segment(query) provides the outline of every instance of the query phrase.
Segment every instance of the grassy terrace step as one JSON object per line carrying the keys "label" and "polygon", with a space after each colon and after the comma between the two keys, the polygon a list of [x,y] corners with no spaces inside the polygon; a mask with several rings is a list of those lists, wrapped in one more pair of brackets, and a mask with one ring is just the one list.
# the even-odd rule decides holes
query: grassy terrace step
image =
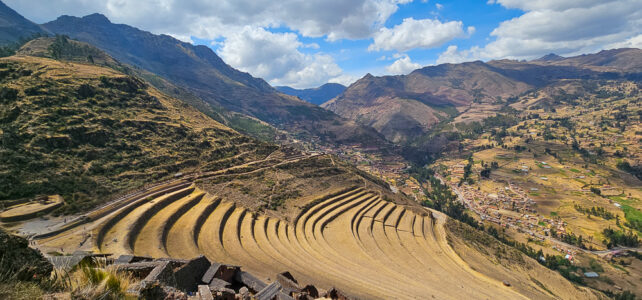
{"label": "grassy terrace step", "polygon": [[135,220],[128,229],[126,237],[126,246],[130,253],[134,251],[135,242],[143,228],[152,217],[164,210],[168,206],[172,204],[176,201],[188,195],[194,191],[196,187],[192,186],[190,187],[159,198],[155,199],[153,204],[145,209]]}
{"label": "grassy terrace step", "polygon": [[188,259],[198,256],[200,253],[197,244],[197,237],[201,227],[207,218],[220,202],[220,198],[213,198],[207,194],[199,203],[194,206],[179,218],[169,230],[166,238],[165,247],[169,255],[173,257]]}
{"label": "grassy terrace step", "polygon": [[222,234],[227,225],[228,218],[234,210],[236,206],[234,202],[221,201],[221,202],[212,213],[208,216],[201,229],[198,236],[197,242],[200,252],[207,256],[210,260],[225,263],[232,263],[223,246]]}
{"label": "grassy terrace step", "polygon": [[[175,190],[171,189],[158,190],[155,198],[144,197],[116,211],[97,230],[104,231],[100,244],[102,251],[121,254],[128,253],[158,257],[192,258],[198,255],[205,255],[212,261],[240,265],[247,270],[264,278],[271,277],[275,273],[287,270],[303,282],[314,282],[325,288],[336,286],[343,290],[349,290],[355,297],[380,299],[447,298],[454,291],[466,298],[480,297],[514,299],[518,296],[509,290],[497,295],[486,293],[490,283],[481,279],[456,256],[431,216],[424,216],[410,208],[382,200],[379,195],[360,188],[349,188],[320,198],[303,207],[294,222],[257,214],[232,202],[206,194],[192,185]],[[427,281],[439,283],[439,287],[427,285]]]}
{"label": "grassy terrace step", "polygon": [[150,219],[141,219],[145,223],[136,238],[132,249],[135,254],[143,256],[148,256],[157,258],[169,256],[165,248],[165,241],[163,236],[163,232],[168,232],[169,228],[168,222],[175,222],[182,213],[198,203],[205,194],[196,188],[192,193],[174,201],[154,214]]}
{"label": "grassy terrace step", "polygon": [[[127,246],[117,246],[113,244],[120,242],[125,243],[121,240],[126,237],[122,235],[131,235],[130,231],[131,227],[141,215],[145,213],[149,207],[155,205],[150,201],[157,201],[169,198],[172,199],[178,195],[191,192],[193,188],[187,187],[167,194],[158,198],[147,197],[131,204],[120,211],[100,226],[96,240],[97,247],[105,252],[124,253],[131,253],[131,248],[124,248]],[[105,248],[109,243],[110,247]]]}

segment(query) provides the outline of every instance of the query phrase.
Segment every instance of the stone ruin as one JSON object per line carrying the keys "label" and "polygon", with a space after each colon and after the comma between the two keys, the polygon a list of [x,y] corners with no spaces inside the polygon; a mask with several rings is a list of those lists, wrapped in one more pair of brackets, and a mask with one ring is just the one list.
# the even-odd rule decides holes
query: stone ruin
{"label": "stone ruin", "polygon": [[128,294],[143,299],[179,299],[202,300],[220,300],[253,299],[261,300],[316,299],[320,297],[331,299],[351,299],[334,287],[322,295],[314,285],[301,286],[295,278],[288,271],[276,275],[275,281],[269,284],[248,272],[244,271],[238,266],[228,265],[209,261],[206,257],[202,256],[189,260],[162,258],[158,259],[129,255],[122,255],[115,259],[110,258],[106,255],[78,251],[71,256],[53,257],[48,258],[57,267],[70,268],[83,261],[98,257],[106,258],[107,264],[113,264],[117,269],[128,273],[140,281],[128,290]]}

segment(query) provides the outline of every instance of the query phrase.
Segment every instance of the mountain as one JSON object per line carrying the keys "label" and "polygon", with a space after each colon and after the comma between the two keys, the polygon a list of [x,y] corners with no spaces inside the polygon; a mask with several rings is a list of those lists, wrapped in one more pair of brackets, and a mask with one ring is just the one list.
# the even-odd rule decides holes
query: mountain
{"label": "mountain", "polygon": [[280,86],[274,87],[279,91],[286,94],[298,97],[304,100],[313,104],[320,105],[337,96],[343,92],[347,88],[341,84],[335,83],[327,83],[317,88],[301,89],[296,89],[286,86]]}
{"label": "mountain", "polygon": [[536,61],[557,61],[562,60],[565,58],[563,57],[553,53],[551,53],[546,55],[545,55],[540,58],[533,60]]}
{"label": "mountain", "polygon": [[246,114],[295,134],[299,137],[308,140],[318,136],[322,142],[384,144],[383,139],[373,130],[343,119],[335,114],[292,96],[279,93],[263,80],[232,68],[220,59],[210,48],[185,43],[166,35],[156,35],[127,25],[113,24],[104,15],[94,14],[82,18],[63,16],[42,26],[57,34],[62,34],[98,47],[122,62],[155,74],[185,89],[215,107]]}
{"label": "mountain", "polygon": [[480,61],[457,64],[447,64],[425,67],[414,71],[407,75],[376,77],[368,74],[350,86],[340,95],[321,106],[345,117],[375,128],[390,141],[397,143],[408,143],[427,134],[433,126],[447,119],[453,119],[454,123],[463,123],[478,122],[497,113],[507,101],[511,101],[521,94],[566,80],[619,79],[628,79],[639,80],[642,67],[642,49],[618,49],[604,51],[594,54],[565,58],[549,55],[535,61],[498,60],[485,63]]}
{"label": "mountain", "polygon": [[[68,212],[93,207],[115,193],[136,188],[149,182],[170,178],[178,172],[186,172],[214,170],[264,157],[275,150],[275,146],[255,141],[213,120],[180,100],[166,96],[137,77],[127,75],[114,69],[78,61],[87,56],[73,56],[65,50],[67,61],[25,55],[37,52],[38,43],[46,45],[51,39],[28,43],[20,55],[0,59],[0,99],[0,130],[2,137],[0,184],[4,187],[0,195],[1,200],[43,195],[60,194],[65,198]],[[95,60],[115,62],[106,55],[94,53]],[[240,153],[245,153],[234,160],[228,159]],[[74,45],[76,50],[83,45]]]}
{"label": "mountain", "polygon": [[369,74],[348,87],[344,93],[321,106],[345,117],[373,127],[383,134],[389,140],[396,143],[406,142],[427,132],[433,125],[458,113],[457,108],[469,106],[472,102],[491,103],[498,97],[506,98],[529,89],[529,85],[505,76],[486,64],[480,61],[460,64],[447,64],[419,69],[407,75],[375,77]]}
{"label": "mountain", "polygon": [[552,64],[559,65],[564,65],[586,67],[601,67],[601,70],[606,70],[618,72],[637,73],[642,73],[642,49],[632,48],[623,48],[621,49],[604,50],[593,54],[586,54],[557,60]]}
{"label": "mountain", "polygon": [[0,1],[0,46],[12,44],[17,42],[22,38],[27,38],[39,34],[46,34],[46,31],[38,25],[28,20]]}

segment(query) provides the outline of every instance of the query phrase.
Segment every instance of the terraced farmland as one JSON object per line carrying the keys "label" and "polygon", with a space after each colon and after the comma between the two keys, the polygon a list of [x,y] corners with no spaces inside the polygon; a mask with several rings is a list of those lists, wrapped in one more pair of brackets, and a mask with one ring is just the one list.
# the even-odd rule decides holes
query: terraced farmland
{"label": "terraced farmland", "polygon": [[[319,199],[304,207],[293,222],[252,212],[230,201],[215,197],[188,183],[179,183],[164,192],[141,197],[107,216],[85,226],[93,234],[95,249],[105,253],[131,254],[156,257],[191,258],[203,254],[213,261],[238,265],[269,280],[271,274],[287,270],[306,282],[313,282],[325,288],[335,286],[357,296],[372,298],[446,298],[455,294],[470,298],[520,298],[521,296],[491,279],[468,268],[446,243],[441,221],[427,212],[385,201],[376,193],[362,188],[353,188],[340,194]],[[72,230],[49,239],[49,243],[79,233]]]}

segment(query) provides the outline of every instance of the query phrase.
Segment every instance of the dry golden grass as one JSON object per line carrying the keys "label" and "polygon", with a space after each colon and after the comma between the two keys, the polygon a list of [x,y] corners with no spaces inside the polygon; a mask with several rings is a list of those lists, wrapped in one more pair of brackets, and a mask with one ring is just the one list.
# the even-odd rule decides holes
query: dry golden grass
{"label": "dry golden grass", "polygon": [[[105,239],[97,245],[100,250],[117,254],[149,255],[155,257],[169,256],[188,259],[202,253],[213,261],[238,265],[270,282],[274,274],[288,269],[302,283],[312,283],[324,288],[335,286],[355,296],[367,298],[438,298],[451,299],[455,297],[507,299],[525,298],[520,293],[502,285],[501,280],[489,277],[482,271],[471,269],[447,243],[443,224],[445,217],[436,214],[437,218],[433,218],[426,211],[385,201],[375,192],[358,187],[308,203],[291,222],[257,213],[226,200],[217,201],[210,195],[201,196],[201,191],[193,189],[177,198],[166,198],[171,194],[151,199],[124,215],[114,214],[115,223],[111,224]],[[105,279],[110,270],[99,268],[98,273],[77,273],[77,287],[88,285],[95,287],[96,293],[109,291]],[[162,204],[165,199],[173,199],[159,211],[154,207]],[[134,247],[130,249],[127,240],[130,235],[134,238]],[[78,294],[88,294],[89,290],[76,288]],[[170,227],[164,239],[162,233],[166,226]],[[130,234],[138,225],[140,233]],[[129,283],[123,279],[123,286]]]}

